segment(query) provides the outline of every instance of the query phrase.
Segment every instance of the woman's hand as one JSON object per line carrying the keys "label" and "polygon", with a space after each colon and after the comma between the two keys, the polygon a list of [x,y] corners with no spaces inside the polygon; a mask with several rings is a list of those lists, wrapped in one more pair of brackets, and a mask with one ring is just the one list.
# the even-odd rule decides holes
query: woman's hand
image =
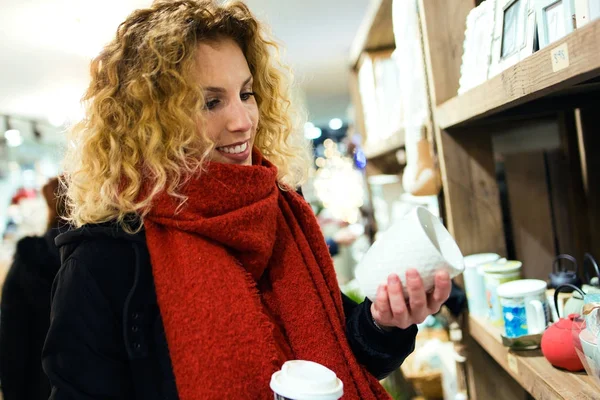
{"label": "woman's hand", "polygon": [[451,281],[448,273],[444,271],[436,272],[434,290],[426,294],[420,274],[414,269],[409,269],[406,274],[406,284],[408,292],[408,304],[404,298],[402,284],[397,274],[391,274],[388,278],[388,282],[378,288],[375,302],[371,306],[371,312],[376,324],[383,328],[397,327],[405,329],[414,324],[422,323],[428,315],[437,313],[444,302],[448,299],[451,289]]}

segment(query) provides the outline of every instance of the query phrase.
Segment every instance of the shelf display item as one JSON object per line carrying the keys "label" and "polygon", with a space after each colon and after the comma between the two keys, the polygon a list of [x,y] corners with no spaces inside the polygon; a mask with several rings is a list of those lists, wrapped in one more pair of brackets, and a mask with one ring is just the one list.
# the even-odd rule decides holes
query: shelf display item
{"label": "shelf display item", "polygon": [[473,254],[466,256],[464,260],[465,266],[465,270],[463,274],[465,289],[467,297],[469,312],[472,315],[479,317],[486,317],[488,309],[486,299],[485,284],[484,279],[479,267],[486,264],[500,260],[500,255],[493,253],[481,253],[479,254]]}
{"label": "shelf display item", "polygon": [[396,46],[394,56],[400,72],[401,100],[406,152],[406,165],[402,177],[402,183],[405,191],[413,195],[420,196],[437,195],[441,187],[441,177],[437,166],[434,160],[432,146],[428,139],[427,129],[430,119],[429,102],[420,27],[417,4],[416,0],[395,0],[392,4],[392,10],[393,28]]}
{"label": "shelf display item", "polygon": [[392,57],[392,51],[380,51],[378,52],[367,52],[362,55],[359,63],[358,76],[359,88],[365,122],[366,136],[365,147],[369,153],[372,147],[379,147],[380,143],[385,142],[395,135],[402,134],[402,106],[399,93],[403,90],[401,86],[398,65]]}
{"label": "shelf display item", "polygon": [[574,0],[535,0],[535,9],[539,39],[539,45],[540,49],[562,38],[574,30],[574,14],[575,16]]}
{"label": "shelf display item", "polygon": [[412,267],[420,273],[425,289],[429,290],[434,287],[435,273],[440,270],[446,270],[452,279],[464,271],[464,259],[458,246],[453,238],[443,225],[440,220],[423,207],[417,207],[403,218],[397,221],[383,233],[378,238],[360,262],[355,271],[356,280],[362,291],[371,301],[375,300],[377,289],[380,285],[386,283],[389,275],[393,273],[397,274],[403,282],[405,297],[407,293],[405,282],[406,271]]}
{"label": "shelf display item", "polygon": [[501,306],[504,323],[505,336],[511,338],[516,338],[522,336],[542,333],[546,328],[550,320],[550,312],[546,298],[546,282],[542,280],[532,279],[522,279],[502,284],[497,289],[497,294]]}
{"label": "shelf display item", "polygon": [[577,353],[572,340],[572,332],[575,321],[579,316],[579,314],[571,314],[566,318],[560,318],[559,321],[548,328],[542,337],[541,345],[541,349],[544,356],[553,366],[574,372],[581,371],[584,367]]}
{"label": "shelf display item", "polygon": [[536,17],[535,10],[533,6],[533,0],[497,0],[496,2],[491,64],[489,70],[488,79],[500,73],[509,67],[524,59],[533,53],[535,49],[536,39]]}
{"label": "shelf display item", "polygon": [[504,322],[502,308],[497,293],[497,289],[501,284],[520,279],[522,263],[519,261],[506,261],[502,260],[497,262],[484,265],[482,268],[486,290],[486,295],[488,306],[488,317],[491,323],[495,326],[502,326]]}
{"label": "shelf display item", "polygon": [[[553,269],[549,276],[550,280],[549,285],[550,288],[556,288],[562,285],[567,284],[573,285],[581,288],[581,280],[578,275],[578,266],[575,258],[567,254],[561,254],[554,259],[553,264]],[[574,269],[569,269],[564,266],[565,264],[574,266]],[[560,262],[563,260],[569,261],[567,263]]]}
{"label": "shelf display item", "polygon": [[466,27],[461,68],[461,74],[459,85],[458,94],[461,94],[478,85],[486,81],[488,77],[488,71],[491,60],[491,53],[494,30],[494,15],[496,0],[485,0],[468,14],[466,21]]}
{"label": "shelf display item", "polygon": [[576,23],[575,27],[580,28],[584,26],[589,22],[594,20],[600,18],[600,0],[574,0],[574,8]]}
{"label": "shelf display item", "polygon": [[[554,324],[547,329],[542,338],[541,349],[544,356],[553,366],[565,369],[569,371],[582,371],[584,367],[576,351],[572,338],[572,334],[574,327],[580,327],[581,324],[577,324],[574,320],[580,318],[580,314],[568,314],[568,318],[561,318]],[[554,301],[556,309],[559,309],[558,304],[561,289],[557,289],[554,294]]]}
{"label": "shelf display item", "polygon": [[[600,305],[590,310],[590,314],[578,316],[574,319],[572,327],[572,332],[571,336],[575,350],[584,368],[589,376],[593,378],[593,382],[600,388],[600,351],[598,348],[598,334],[593,332],[598,332],[600,328],[598,325],[598,314]],[[595,318],[589,318],[591,313],[595,314]]]}

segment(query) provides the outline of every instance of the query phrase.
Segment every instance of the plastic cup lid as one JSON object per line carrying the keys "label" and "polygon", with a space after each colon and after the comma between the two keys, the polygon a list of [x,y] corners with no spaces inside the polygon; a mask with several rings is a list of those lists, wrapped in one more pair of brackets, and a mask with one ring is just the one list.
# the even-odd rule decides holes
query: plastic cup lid
{"label": "plastic cup lid", "polygon": [[297,360],[285,362],[281,370],[274,373],[271,379],[270,386],[273,391],[281,396],[296,400],[337,400],[343,396],[343,384],[333,371],[320,364],[311,361]]}
{"label": "plastic cup lid", "polygon": [[540,292],[545,292],[547,288],[547,284],[545,281],[534,279],[522,279],[505,283],[498,286],[497,290],[497,294],[499,297],[508,298],[521,297]]}
{"label": "plastic cup lid", "polygon": [[501,263],[495,262],[497,263],[490,263],[483,266],[482,268],[485,273],[502,273],[513,272],[518,270],[522,267],[522,262],[518,261],[507,261]]}
{"label": "plastic cup lid", "polygon": [[468,255],[464,257],[464,261],[465,267],[470,268],[476,267],[480,265],[494,262],[500,259],[500,255],[493,253],[480,253],[478,254],[474,254]]}

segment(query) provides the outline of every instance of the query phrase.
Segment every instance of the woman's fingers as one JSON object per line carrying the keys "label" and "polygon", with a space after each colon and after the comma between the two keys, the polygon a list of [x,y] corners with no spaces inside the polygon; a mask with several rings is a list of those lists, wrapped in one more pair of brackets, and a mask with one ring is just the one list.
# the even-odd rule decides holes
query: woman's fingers
{"label": "woman's fingers", "polygon": [[402,284],[397,274],[391,274],[388,278],[388,286],[387,284],[389,301],[394,320],[394,326],[402,327],[406,327],[410,325],[409,321],[410,315],[404,297]]}
{"label": "woman's fingers", "polygon": [[382,285],[378,288],[376,298],[371,309],[372,314],[377,323],[383,326],[394,326],[406,329],[409,325],[422,323],[428,315],[437,313],[444,302],[448,299],[451,289],[451,281],[448,273],[444,271],[436,272],[434,288],[430,293],[426,293],[423,282],[418,272],[414,269],[409,269],[406,274],[406,291],[409,297],[408,304],[404,297],[404,291],[401,280],[396,274],[392,274],[388,277],[387,284]]}
{"label": "woman's fingers", "polygon": [[428,306],[430,313],[437,313],[441,307],[443,303],[447,300],[450,294],[451,288],[451,280],[448,272],[444,271],[438,271],[435,276],[435,284],[434,291],[428,295]]}
{"label": "woman's fingers", "polygon": [[413,323],[421,323],[429,314],[427,299],[427,297],[422,280],[418,272],[414,269],[409,269],[406,274],[406,283],[409,296],[410,312]]}
{"label": "woman's fingers", "polygon": [[372,313],[374,318],[379,322],[390,321],[393,317],[389,301],[388,293],[386,285],[382,285],[378,287],[378,288],[374,305],[374,309]]}

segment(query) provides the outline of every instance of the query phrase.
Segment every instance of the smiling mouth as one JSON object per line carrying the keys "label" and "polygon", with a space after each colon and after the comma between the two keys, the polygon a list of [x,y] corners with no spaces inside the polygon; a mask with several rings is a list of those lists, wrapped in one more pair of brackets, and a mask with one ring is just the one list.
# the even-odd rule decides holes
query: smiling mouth
{"label": "smiling mouth", "polygon": [[248,142],[243,142],[245,143],[229,146],[217,147],[216,150],[228,154],[239,154],[243,153],[247,150],[248,146]]}

